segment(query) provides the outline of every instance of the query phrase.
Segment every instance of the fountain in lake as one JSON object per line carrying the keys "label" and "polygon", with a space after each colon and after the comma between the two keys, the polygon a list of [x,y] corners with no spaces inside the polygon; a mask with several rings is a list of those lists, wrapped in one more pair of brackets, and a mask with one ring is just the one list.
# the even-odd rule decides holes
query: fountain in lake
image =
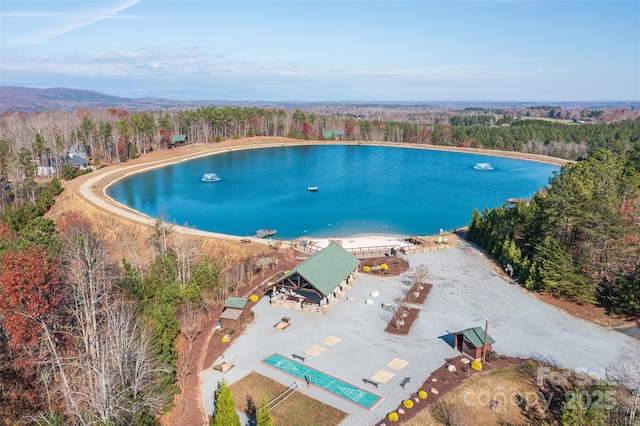
{"label": "fountain in lake", "polygon": [[215,173],[205,173],[201,180],[204,182],[215,182],[221,180],[221,178]]}
{"label": "fountain in lake", "polygon": [[493,170],[493,168],[490,163],[477,163],[473,168],[477,170]]}

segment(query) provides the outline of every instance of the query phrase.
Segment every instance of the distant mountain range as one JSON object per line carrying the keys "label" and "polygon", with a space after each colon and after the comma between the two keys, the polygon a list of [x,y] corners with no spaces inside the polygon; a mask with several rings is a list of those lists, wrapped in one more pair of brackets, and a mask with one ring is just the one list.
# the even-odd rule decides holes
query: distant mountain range
{"label": "distant mountain range", "polygon": [[83,108],[91,109],[114,108],[132,111],[155,110],[172,110],[187,109],[212,105],[227,105],[240,104],[235,102],[197,101],[182,101],[150,97],[140,98],[125,98],[88,90],[61,88],[53,88],[45,89],[10,86],[0,86],[0,114],[9,111],[42,112],[54,110],[74,111]]}
{"label": "distant mountain range", "polygon": [[51,88],[45,89],[10,86],[0,86],[0,113],[11,111],[23,111],[31,113],[55,110],[72,111],[83,108],[90,109],[114,108],[132,111],[182,110],[206,106],[239,106],[246,107],[253,106],[263,108],[275,107],[280,108],[299,108],[303,109],[321,105],[346,105],[369,106],[377,105],[420,106],[437,106],[454,109],[471,107],[484,108],[523,108],[542,105],[552,105],[567,109],[640,108],[640,102],[549,102],[479,102],[475,101],[391,102],[374,102],[346,101],[324,102],[266,101],[241,101],[207,100],[183,101],[154,97],[132,98],[119,97],[89,90],[62,88]]}

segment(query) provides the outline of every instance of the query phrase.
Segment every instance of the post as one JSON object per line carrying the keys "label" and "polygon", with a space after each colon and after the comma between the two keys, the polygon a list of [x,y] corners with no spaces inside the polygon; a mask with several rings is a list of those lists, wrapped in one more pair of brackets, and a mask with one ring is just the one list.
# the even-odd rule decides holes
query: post
{"label": "post", "polygon": [[486,320],[485,329],[483,342],[482,355],[482,363],[486,362],[485,361],[486,349],[486,344],[488,333],[488,319]]}

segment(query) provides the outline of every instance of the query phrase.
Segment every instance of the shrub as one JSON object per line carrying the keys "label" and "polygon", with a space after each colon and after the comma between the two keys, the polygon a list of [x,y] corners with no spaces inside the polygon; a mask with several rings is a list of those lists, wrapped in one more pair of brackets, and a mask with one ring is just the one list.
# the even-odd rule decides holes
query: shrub
{"label": "shrub", "polygon": [[254,303],[257,303],[259,299],[257,295],[253,294],[250,297],[250,301]]}
{"label": "shrub", "polygon": [[423,390],[419,390],[421,391],[418,391],[418,397],[421,399],[426,399],[428,394],[427,393],[427,392]]}
{"label": "shrub", "polygon": [[387,264],[385,263],[384,263],[380,265],[380,270],[385,271],[387,271],[389,268]]}
{"label": "shrub", "polygon": [[387,419],[392,422],[394,422],[398,421],[399,417],[397,412],[393,411],[395,412],[391,412],[387,415]]}
{"label": "shrub", "polygon": [[77,176],[77,170],[73,168],[70,164],[67,163],[63,164],[61,171],[62,173],[62,178],[66,180],[71,180]]}
{"label": "shrub", "polygon": [[481,371],[482,369],[482,362],[478,360],[475,360],[471,362],[471,368],[476,371]]}
{"label": "shrub", "polygon": [[408,409],[409,409],[413,407],[413,401],[409,399],[403,401],[403,406]]}
{"label": "shrub", "polygon": [[236,330],[235,329],[231,329],[229,332],[230,335],[232,335],[236,333]]}
{"label": "shrub", "polygon": [[363,272],[370,272],[371,270],[370,266],[366,265],[362,268]]}

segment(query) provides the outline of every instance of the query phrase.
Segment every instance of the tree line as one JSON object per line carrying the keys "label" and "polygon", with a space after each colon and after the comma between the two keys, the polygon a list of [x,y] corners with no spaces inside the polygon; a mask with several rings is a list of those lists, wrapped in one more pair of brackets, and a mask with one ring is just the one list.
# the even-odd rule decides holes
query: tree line
{"label": "tree line", "polygon": [[342,140],[355,141],[374,141],[468,147],[548,155],[574,160],[583,158],[592,150],[603,147],[620,155],[631,149],[640,124],[639,120],[624,120],[605,124],[599,123],[576,125],[525,118],[508,114],[468,114],[451,116],[448,122],[442,122],[438,113],[434,122],[433,116],[408,117],[401,121],[388,121],[380,118],[366,119],[360,117],[323,114],[299,110],[249,107],[212,106],[188,110],[130,112],[116,109],[94,110],[79,110],[74,113],[58,111],[37,114],[17,113],[6,113],[0,116],[0,182],[20,182],[31,177],[48,177],[51,173],[60,178],[74,176],[69,169],[63,177],[63,161],[72,152],[83,154],[90,164],[97,167],[126,161],[151,151],[170,148],[173,134],[187,135],[189,143],[211,143],[227,139],[260,136],[323,140],[323,132],[340,132]]}
{"label": "tree line", "polygon": [[582,304],[601,303],[613,312],[636,316],[640,313],[640,147],[636,134],[635,147],[626,156],[602,149],[595,150],[585,160],[567,164],[549,180],[549,187],[529,200],[488,210],[473,212],[467,231],[467,238],[486,250],[504,265],[515,280],[530,290],[546,293]]}

